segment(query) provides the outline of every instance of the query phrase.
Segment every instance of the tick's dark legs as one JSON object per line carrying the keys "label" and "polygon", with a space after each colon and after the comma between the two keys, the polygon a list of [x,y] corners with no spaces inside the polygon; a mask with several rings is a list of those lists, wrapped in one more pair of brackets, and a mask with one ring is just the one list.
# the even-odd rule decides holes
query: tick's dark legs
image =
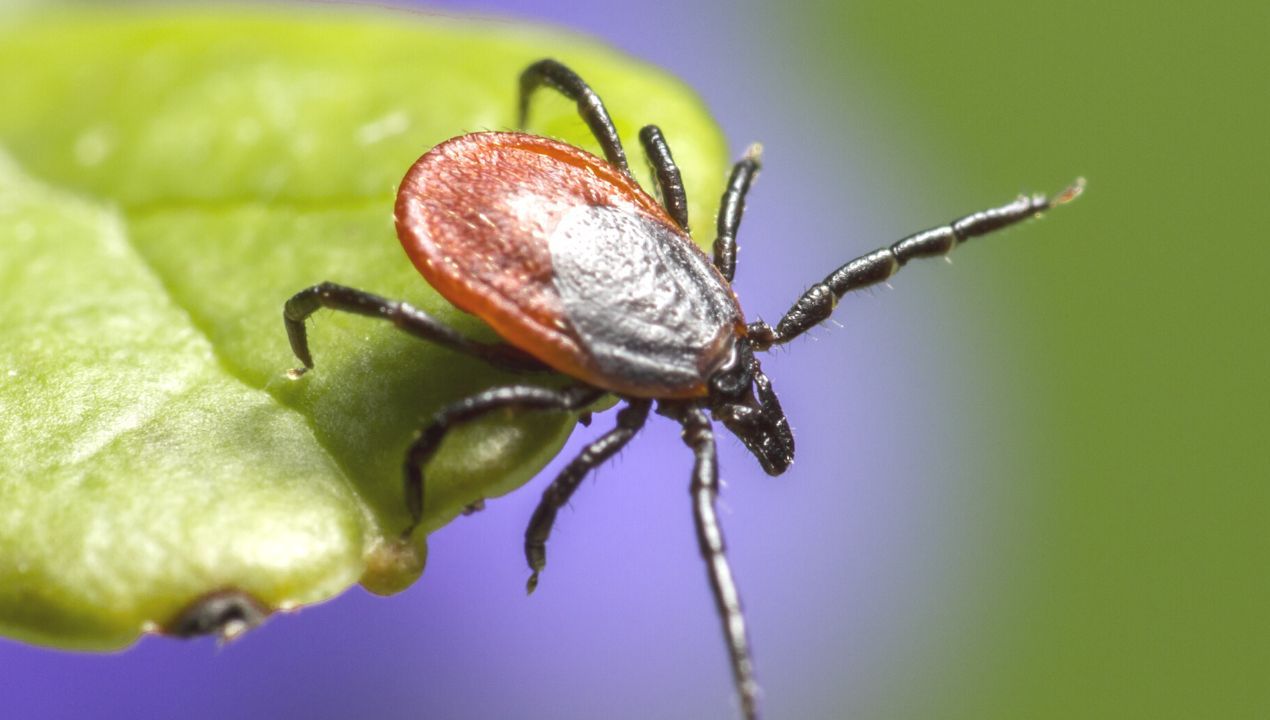
{"label": "tick's dark legs", "polygon": [[545,59],[532,64],[521,73],[519,85],[518,127],[524,128],[527,123],[530,97],[535,89],[544,84],[557,90],[576,103],[578,111],[602,148],[608,161],[629,175],[627,159],[613,122],[599,96],[575,73],[563,64],[551,59]]}
{"label": "tick's dark legs", "polygon": [[525,555],[532,572],[527,584],[527,592],[532,593],[537,587],[539,573],[546,565],[545,545],[557,515],[558,510],[566,504],[586,474],[607,460],[623,448],[645,424],[649,412],[650,400],[632,400],[618,414],[616,427],[590,444],[562,470],[546,490],[530,521],[525,534]]}
{"label": "tick's dark legs", "polygon": [[743,716],[746,720],[758,720],[758,689],[740,599],[725,552],[725,546],[715,507],[718,488],[718,473],[715,443],[712,426],[705,412],[697,405],[659,407],[659,411],[676,419],[683,425],[683,441],[694,451],[695,459],[691,488],[695,525],[700,551],[706,563],[715,601],[722,623]]}
{"label": "tick's dark legs", "polygon": [[501,368],[512,370],[544,370],[544,366],[526,353],[508,345],[482,343],[470,340],[409,304],[384,298],[367,292],[332,283],[326,282],[302,290],[286,302],[284,308],[284,322],[293,352],[307,370],[313,368],[313,362],[308,345],[305,320],[319,309],[325,308],[387,320],[411,335],[439,344],[452,350],[474,356]]}
{"label": "tick's dark legs", "polygon": [[968,239],[990,233],[1033,217],[1044,211],[1071,201],[1081,193],[1084,183],[1079,179],[1052,200],[1040,195],[1030,197],[1022,196],[1010,204],[968,215],[947,225],[919,233],[850,261],[807,290],[779,322],[775,329],[760,321],[750,324],[750,337],[756,349],[762,349],[791,340],[829,317],[839,299],[847,292],[886,281],[911,259],[945,255]]}
{"label": "tick's dark legs", "polygon": [[760,146],[752,145],[743,159],[734,165],[727,187],[722,197],[717,222],[716,237],[713,246],[714,264],[728,281],[732,281],[735,273],[737,252],[736,235],[743,213],[745,197],[760,168]]}
{"label": "tick's dark legs", "polygon": [[660,129],[654,125],[648,125],[641,129],[640,139],[648,159],[654,171],[662,202],[668,212],[675,221],[685,232],[689,231],[687,199],[679,169],[674,161],[667,143]]}
{"label": "tick's dark legs", "polygon": [[487,390],[447,406],[437,413],[430,424],[423,429],[408,450],[403,470],[404,491],[407,508],[411,517],[411,524],[402,537],[410,537],[422,517],[424,506],[424,485],[423,468],[435,453],[447,432],[454,427],[499,409],[576,411],[594,403],[604,395],[605,391],[587,386],[577,385],[558,390],[529,385],[514,385]]}

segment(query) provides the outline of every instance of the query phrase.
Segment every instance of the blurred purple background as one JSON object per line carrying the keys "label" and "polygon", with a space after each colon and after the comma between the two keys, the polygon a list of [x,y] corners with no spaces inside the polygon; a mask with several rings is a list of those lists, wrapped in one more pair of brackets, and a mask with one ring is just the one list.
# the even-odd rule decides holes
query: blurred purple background
{"label": "blurred purple background", "polygon": [[[559,460],[528,487],[433,535],[424,580],[398,597],[378,598],[356,589],[323,606],[279,617],[229,647],[152,638],[117,656],[71,655],[0,641],[0,693],[10,717],[351,718],[730,718],[736,706],[722,640],[693,535],[687,485],[691,459],[670,423],[661,420],[580,491],[557,525],[541,587],[531,599],[524,596],[523,528]],[[896,292],[884,289],[845,301],[836,318],[846,329],[828,326],[765,362],[798,435],[799,460],[785,477],[768,478],[732,437],[721,443],[723,525],[747,610],[768,716],[784,718],[891,716],[919,675],[946,664],[957,633],[974,633],[992,588],[978,587],[963,558],[991,567],[992,509],[962,506],[977,477],[1007,473],[1008,456],[989,457],[965,414],[980,413],[998,428],[1010,423],[1010,409],[984,402],[986,379],[1010,362],[986,331],[940,322],[954,312],[957,273],[929,262],[906,271]],[[672,72],[700,91],[738,154],[754,139],[765,144],[765,171],[751,195],[742,231],[738,290],[750,316],[776,319],[805,285],[857,254],[975,207],[923,205],[874,172],[898,152],[863,113],[835,114],[789,67],[786,36],[774,28],[775,7],[759,2],[538,3],[509,1],[431,3],[446,13],[496,13],[585,31]],[[562,460],[611,422],[607,415],[576,435]],[[834,93],[848,93],[853,80],[842,77]]]}

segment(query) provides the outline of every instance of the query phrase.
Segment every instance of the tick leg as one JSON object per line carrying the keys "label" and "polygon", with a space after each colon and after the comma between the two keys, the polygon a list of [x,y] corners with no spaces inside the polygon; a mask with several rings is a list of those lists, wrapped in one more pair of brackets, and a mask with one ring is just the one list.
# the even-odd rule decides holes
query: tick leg
{"label": "tick leg", "polygon": [[579,113],[590,129],[603,150],[609,163],[630,174],[626,156],[614,124],[601,99],[584,80],[562,63],[552,59],[543,59],[532,64],[523,71],[519,80],[518,128],[526,128],[530,96],[540,85],[548,85],[575,102]]}
{"label": "tick leg", "polygon": [[562,470],[544,492],[526,530],[524,552],[532,573],[527,584],[527,592],[532,593],[537,587],[539,574],[546,564],[545,546],[556,518],[558,510],[567,503],[586,475],[618,452],[633,438],[646,422],[650,406],[650,400],[633,400],[618,413],[616,427],[590,444]]}
{"label": "tick leg", "polygon": [[648,125],[640,130],[640,139],[649,162],[654,171],[662,202],[668,212],[683,231],[689,232],[687,199],[680,172],[672,156],[668,145],[660,129],[654,125]]}
{"label": "tick leg", "polygon": [[791,340],[829,317],[840,298],[847,292],[886,281],[911,259],[945,255],[970,238],[984,235],[1034,217],[1046,210],[1068,203],[1080,195],[1084,186],[1084,179],[1079,179],[1052,200],[1042,195],[1022,196],[1009,204],[971,214],[943,226],[921,232],[864,255],[845,264],[803,294],[773,329],[761,320],[751,324],[748,332],[756,349],[762,349]]}
{"label": "tick leg", "polygon": [[734,165],[727,187],[722,197],[717,220],[716,237],[713,246],[714,263],[729,283],[734,279],[737,252],[736,237],[743,212],[745,199],[750,187],[760,168],[761,147],[757,144],[751,146],[744,157]]}
{"label": "tick leg", "polygon": [[692,405],[679,410],[676,417],[682,425],[684,442],[694,451],[695,459],[691,488],[695,525],[700,551],[706,563],[715,601],[721,620],[743,717],[747,720],[756,720],[758,716],[758,691],[740,598],[725,552],[725,544],[715,507],[718,490],[718,469],[714,435],[709,419],[700,407]]}
{"label": "tick leg", "polygon": [[370,293],[333,283],[326,282],[301,290],[284,304],[284,322],[292,350],[307,370],[313,368],[313,361],[309,350],[305,320],[320,308],[325,308],[388,320],[402,330],[416,337],[436,343],[452,350],[474,356],[500,368],[523,371],[547,369],[539,361],[511,345],[482,343],[470,340],[420,310],[404,302],[390,300]]}
{"label": "tick leg", "polygon": [[421,431],[408,450],[403,468],[404,496],[412,522],[402,535],[408,539],[424,515],[424,485],[423,468],[435,453],[447,433],[456,426],[501,409],[575,411],[587,407],[602,398],[606,391],[582,385],[574,385],[560,390],[529,385],[514,385],[487,390],[446,406],[434,415],[432,422]]}

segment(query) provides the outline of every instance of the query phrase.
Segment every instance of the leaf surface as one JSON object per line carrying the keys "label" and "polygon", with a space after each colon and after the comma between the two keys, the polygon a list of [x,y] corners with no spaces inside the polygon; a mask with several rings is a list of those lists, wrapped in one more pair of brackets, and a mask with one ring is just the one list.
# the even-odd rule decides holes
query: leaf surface
{"label": "leaf surface", "polygon": [[[267,612],[328,599],[358,580],[377,593],[400,590],[420,575],[426,553],[423,531],[410,544],[396,540],[408,522],[399,486],[403,449],[439,407],[481,388],[522,379],[403,335],[372,319],[322,312],[309,322],[316,369],[296,381],[280,315],[286,297],[324,279],[407,300],[478,339],[495,339],[480,322],[450,307],[417,276],[396,242],[391,215],[396,184],[414,159],[440,140],[468,131],[511,128],[517,73],[532,60],[551,55],[571,65],[603,95],[645,182],[636,133],[643,122],[658,122],[675,148],[698,227],[708,227],[726,173],[724,144],[698,100],[678,82],[606,49],[563,33],[375,10],[103,14],[81,10],[0,22],[0,272],[0,621],[0,631],[23,640],[66,647],[111,648],[129,644],[140,632],[172,627],[210,594],[235,590]],[[426,532],[442,526],[473,502],[519,488],[557,451],[576,422],[573,414],[503,414],[454,431],[428,470]],[[530,128],[599,152],[570,103],[547,91],[536,96]]]}

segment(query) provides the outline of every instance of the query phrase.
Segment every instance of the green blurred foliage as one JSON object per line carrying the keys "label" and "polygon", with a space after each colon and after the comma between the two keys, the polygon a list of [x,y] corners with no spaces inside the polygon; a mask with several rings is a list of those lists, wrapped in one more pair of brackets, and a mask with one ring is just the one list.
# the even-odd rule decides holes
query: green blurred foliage
{"label": "green blurred foliage", "polygon": [[[76,647],[117,647],[169,622],[188,602],[222,588],[241,588],[272,609],[327,599],[357,580],[378,593],[399,590],[423,571],[423,532],[410,544],[398,540],[408,523],[399,476],[406,446],[440,406],[490,385],[523,381],[363,318],[323,312],[310,323],[316,369],[297,381],[284,376],[295,365],[280,320],[282,302],[303,287],[328,279],[406,300],[473,336],[492,341],[489,329],[451,307],[420,279],[396,242],[392,219],[395,185],[413,161],[433,144],[466,131],[509,127],[514,121],[515,77],[529,62],[550,54],[565,57],[603,93],[627,144],[638,146],[629,116],[654,114],[685,148],[676,155],[692,198],[718,198],[725,165],[723,142],[696,97],[677,82],[588,41],[520,27],[436,21],[382,10],[118,12],[81,9],[0,25],[0,413],[0,629],[25,640]],[[437,529],[478,499],[505,494],[533,476],[561,446],[577,418],[573,414],[499,414],[453,432],[429,468],[423,531]],[[542,92],[532,114],[533,129],[595,148],[570,101]],[[694,216],[712,218],[715,208],[698,203]]]}
{"label": "green blurred foliage", "polygon": [[1012,574],[985,590],[975,626],[926,665],[930,680],[894,679],[903,698],[881,716],[957,718],[1270,718],[1270,413],[1270,244],[1265,241],[1270,164],[1269,7],[1254,3],[1189,4],[1069,2],[1026,6],[999,0],[968,5],[901,2],[813,3],[780,18],[818,112],[887,125],[883,142],[922,137],[929,147],[883,147],[893,166],[868,171],[881,185],[900,188],[919,179],[924,192],[948,199],[948,212],[977,207],[1006,189],[1056,189],[1077,173],[1089,177],[1089,190],[1080,202],[1029,230],[1028,242],[999,243],[960,274],[958,287],[979,284],[978,323],[1008,329],[1019,341],[1010,375],[1000,378],[1001,401],[1028,404],[1013,436],[984,446],[1006,455],[1019,474],[990,481],[1009,503],[984,511],[1007,513],[1000,552]]}

